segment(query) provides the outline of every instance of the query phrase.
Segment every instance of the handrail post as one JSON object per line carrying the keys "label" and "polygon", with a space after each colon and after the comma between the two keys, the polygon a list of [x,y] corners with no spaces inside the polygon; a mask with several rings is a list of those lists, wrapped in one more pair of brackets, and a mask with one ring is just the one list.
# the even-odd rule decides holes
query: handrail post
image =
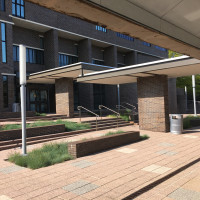
{"label": "handrail post", "polygon": [[81,124],[81,107],[79,110],[79,118]]}
{"label": "handrail post", "polygon": [[117,115],[117,127],[118,129],[118,125],[119,115]]}
{"label": "handrail post", "polygon": [[98,128],[97,125],[98,127],[97,122],[97,115],[96,118],[96,132]]}

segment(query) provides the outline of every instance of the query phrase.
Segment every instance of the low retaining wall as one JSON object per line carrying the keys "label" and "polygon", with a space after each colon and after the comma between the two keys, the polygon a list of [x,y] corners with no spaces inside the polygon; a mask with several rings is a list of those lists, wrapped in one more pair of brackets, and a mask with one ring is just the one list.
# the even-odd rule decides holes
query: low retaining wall
{"label": "low retaining wall", "polygon": [[[4,119],[15,118],[20,118],[21,116],[21,112],[1,112],[0,115],[0,119]],[[26,114],[27,117],[34,117],[35,116],[35,112],[31,111],[27,111]]]}
{"label": "low retaining wall", "polygon": [[75,158],[82,157],[88,155],[106,150],[124,145],[129,144],[133,142],[138,141],[140,138],[140,132],[126,132],[128,133],[124,133],[108,136],[104,136],[96,138],[80,141],[72,142],[68,144],[68,150],[69,154],[73,156]]}
{"label": "low retaining wall", "polygon": [[[27,137],[31,137],[45,135],[51,134],[60,133],[65,131],[65,125],[63,124],[58,124],[60,125],[45,126],[41,127],[27,128]],[[0,131],[0,141],[11,140],[17,139],[21,139],[22,137],[22,130],[20,129],[14,129],[16,130],[12,130]]]}
{"label": "low retaining wall", "polygon": [[200,119],[193,119],[189,121],[191,122],[190,123],[192,127],[199,126],[200,126]]}

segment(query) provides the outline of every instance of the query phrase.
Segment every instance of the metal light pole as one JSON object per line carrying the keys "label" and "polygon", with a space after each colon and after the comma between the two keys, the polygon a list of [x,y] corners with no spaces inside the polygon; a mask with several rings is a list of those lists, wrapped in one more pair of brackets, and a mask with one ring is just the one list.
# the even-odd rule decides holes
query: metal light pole
{"label": "metal light pole", "polygon": [[117,87],[118,93],[118,107],[119,105],[118,109],[118,113],[119,113],[120,107],[120,85],[118,83]]}
{"label": "metal light pole", "polygon": [[185,86],[185,91],[186,103],[186,112],[187,110],[187,101],[188,103],[187,98],[187,86]]}
{"label": "metal light pole", "polygon": [[25,155],[27,154],[26,141],[26,47],[23,45],[19,45],[19,62],[20,80],[20,88],[21,106],[21,110],[22,128],[22,154]]}
{"label": "metal light pole", "polygon": [[195,75],[192,75],[192,84],[193,92],[193,96],[194,110],[194,116],[197,116],[196,107],[196,98],[195,85]]}

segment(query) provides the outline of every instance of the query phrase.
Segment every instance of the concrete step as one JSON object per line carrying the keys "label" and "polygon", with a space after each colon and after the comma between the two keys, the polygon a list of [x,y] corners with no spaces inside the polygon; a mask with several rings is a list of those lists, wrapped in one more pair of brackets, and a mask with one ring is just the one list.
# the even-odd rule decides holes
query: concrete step
{"label": "concrete step", "polygon": [[[28,137],[27,139],[27,143],[28,145],[45,142],[60,139],[70,137],[81,134],[89,132],[96,131],[96,126],[92,124],[91,129],[89,129],[74,131],[66,132],[54,134],[45,135],[33,137]],[[0,150],[2,150],[19,147],[21,146],[21,139],[15,139],[17,140],[0,141]],[[108,120],[107,123],[105,120],[105,123],[100,125],[98,125],[98,130],[102,130],[114,128],[117,128],[117,122],[113,122],[112,120]],[[129,126],[134,124],[125,121],[121,121],[118,123],[118,127]],[[111,122],[113,123],[108,123]]]}

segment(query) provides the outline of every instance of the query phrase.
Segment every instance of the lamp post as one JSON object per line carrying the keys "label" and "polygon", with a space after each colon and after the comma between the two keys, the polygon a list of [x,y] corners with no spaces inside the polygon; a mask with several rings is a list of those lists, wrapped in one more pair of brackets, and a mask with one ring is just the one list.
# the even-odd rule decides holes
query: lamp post
{"label": "lamp post", "polygon": [[194,110],[194,116],[197,116],[196,107],[196,98],[195,85],[195,75],[192,75],[192,84],[193,92],[193,96]]}
{"label": "lamp post", "polygon": [[20,88],[21,106],[21,110],[22,128],[22,155],[26,155],[27,154],[26,141],[26,47],[23,45],[19,45],[19,63],[20,81]]}

